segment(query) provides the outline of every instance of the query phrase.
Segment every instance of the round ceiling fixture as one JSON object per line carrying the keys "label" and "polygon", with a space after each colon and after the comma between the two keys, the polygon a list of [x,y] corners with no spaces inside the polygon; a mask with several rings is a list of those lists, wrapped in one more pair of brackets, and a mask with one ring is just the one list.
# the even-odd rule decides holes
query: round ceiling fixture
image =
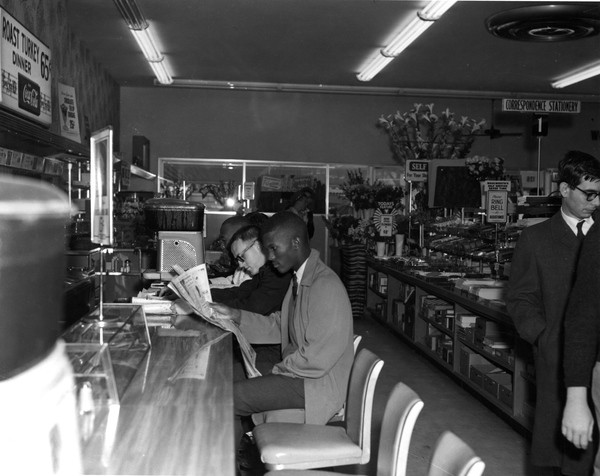
{"label": "round ceiling fixture", "polygon": [[512,9],[492,15],[486,21],[486,26],[489,32],[498,37],[515,40],[537,42],[553,42],[580,39],[600,34],[600,10],[596,4],[587,5],[583,4],[542,4]]}

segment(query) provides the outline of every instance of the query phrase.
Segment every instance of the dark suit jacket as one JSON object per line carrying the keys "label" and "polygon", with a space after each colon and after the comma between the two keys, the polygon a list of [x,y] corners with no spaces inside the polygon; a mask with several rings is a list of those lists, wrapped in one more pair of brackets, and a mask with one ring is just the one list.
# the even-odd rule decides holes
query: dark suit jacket
{"label": "dark suit jacket", "polygon": [[536,372],[536,407],[532,443],[532,463],[537,466],[576,467],[582,464],[584,469],[580,468],[569,474],[586,474],[592,459],[586,458],[563,438],[561,432],[561,422],[566,393],[562,375],[563,337],[563,319],[573,280],[580,244],[576,236],[563,219],[560,211],[548,220],[523,230],[514,253],[507,295],[507,308],[521,337],[534,345]]}
{"label": "dark suit jacket", "polygon": [[289,286],[292,276],[291,271],[283,275],[274,270],[270,262],[267,262],[252,279],[242,282],[239,286],[235,287],[211,290],[211,295],[214,302],[225,304],[231,307],[265,315],[281,310],[281,305]]}
{"label": "dark suit jacket", "polygon": [[596,221],[586,236],[581,251],[577,269],[577,277],[570,296],[565,318],[565,347],[564,370],[566,386],[590,386],[593,367],[600,358],[600,256],[600,222]]}

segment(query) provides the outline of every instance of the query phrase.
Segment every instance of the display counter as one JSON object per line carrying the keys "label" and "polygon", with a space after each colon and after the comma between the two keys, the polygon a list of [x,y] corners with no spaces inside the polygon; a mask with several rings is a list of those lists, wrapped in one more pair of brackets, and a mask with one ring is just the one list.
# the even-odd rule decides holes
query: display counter
{"label": "display counter", "polygon": [[501,293],[503,283],[496,281],[495,286],[473,286],[467,290],[456,287],[457,281],[443,277],[452,273],[419,272],[385,260],[368,258],[367,309],[373,317],[387,326],[403,339],[421,351],[462,383],[486,400],[503,415],[523,429],[531,430],[535,397],[535,379],[531,346],[519,337],[501,299],[482,299],[478,292]]}
{"label": "display counter", "polygon": [[[120,344],[118,362],[113,358],[112,365],[118,388],[118,402],[100,422],[93,422],[93,430],[81,432],[82,460],[85,474],[119,475],[123,474],[168,475],[234,475],[233,401],[232,392],[232,343],[230,335],[220,329],[192,316],[177,316],[174,327],[166,328],[158,327],[150,328],[151,346],[140,361],[123,358],[123,348]],[[80,335],[79,329],[85,327],[78,323],[66,332],[66,336]],[[79,392],[80,431],[85,410],[82,406],[81,388]],[[111,338],[106,344],[110,350],[115,338]],[[130,305],[132,312],[139,312],[140,307]],[[132,378],[128,365],[136,367]],[[123,339],[118,334],[116,338],[122,345]],[[122,373],[128,378],[119,378]],[[139,340],[135,345],[139,350]]]}

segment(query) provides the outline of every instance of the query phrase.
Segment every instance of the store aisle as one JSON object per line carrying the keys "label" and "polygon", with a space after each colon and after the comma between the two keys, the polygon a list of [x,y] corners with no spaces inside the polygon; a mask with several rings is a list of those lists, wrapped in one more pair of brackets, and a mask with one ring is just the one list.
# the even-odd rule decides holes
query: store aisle
{"label": "store aisle", "polygon": [[[465,440],[486,463],[485,476],[541,476],[540,472],[527,467],[529,442],[526,437],[517,431],[458,382],[384,326],[373,319],[365,318],[355,321],[355,333],[363,336],[361,344],[379,355],[385,363],[376,388],[373,422],[373,454],[368,467],[361,470],[368,474],[375,474],[375,469],[380,426],[386,400],[396,382],[403,381],[417,392],[425,404],[416,424],[411,443],[407,471],[407,476],[422,476],[426,474],[433,445],[442,431],[451,430]],[[343,468],[353,472],[358,468]]]}
{"label": "store aisle", "polygon": [[[467,442],[486,463],[485,476],[547,476],[551,474],[527,466],[529,442],[526,436],[516,430],[504,419],[493,411],[457,381],[383,325],[369,317],[354,321],[354,332],[363,336],[359,349],[365,347],[373,351],[385,362],[376,387],[373,417],[371,462],[363,467],[351,466],[332,468],[328,470],[343,473],[375,475],[380,427],[386,401],[394,385],[399,381],[404,382],[417,392],[425,404],[416,424],[411,442],[407,468],[407,476],[426,476],[433,445],[443,430],[451,430]],[[243,472],[242,476],[261,476],[265,470],[256,468],[253,472]]]}

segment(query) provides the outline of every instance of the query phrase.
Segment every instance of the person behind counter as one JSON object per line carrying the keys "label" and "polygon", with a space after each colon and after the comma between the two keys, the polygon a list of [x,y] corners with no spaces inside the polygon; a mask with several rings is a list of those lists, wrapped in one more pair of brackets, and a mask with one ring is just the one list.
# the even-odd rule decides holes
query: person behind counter
{"label": "person behind counter", "polygon": [[590,473],[594,452],[591,447],[583,451],[570,444],[561,434],[561,421],[566,392],[561,375],[563,360],[563,320],[574,276],[581,241],[578,235],[585,235],[594,221],[591,216],[600,204],[600,162],[594,157],[580,151],[569,151],[559,163],[558,168],[559,191],[562,198],[561,210],[546,221],[529,227],[523,230],[514,252],[507,295],[507,308],[521,337],[534,347],[536,379],[536,403],[532,438],[531,461],[534,466],[551,467],[560,475],[583,476]]}
{"label": "person behind counter", "polygon": [[221,303],[233,308],[261,314],[269,314],[273,312],[280,311],[282,302],[290,283],[292,276],[291,272],[279,273],[268,260],[259,238],[261,230],[256,226],[251,225],[240,229],[232,236],[230,245],[231,253],[241,269],[252,277],[238,286],[220,289],[210,289],[213,302]]}
{"label": "person behind counter", "polygon": [[301,217],[304,221],[307,227],[309,239],[312,239],[315,230],[313,218],[313,210],[315,203],[315,193],[311,188],[305,187],[293,195],[291,201],[290,200],[291,205],[287,210]]}
{"label": "person behind counter", "polygon": [[264,315],[237,310],[218,304],[211,304],[216,316],[234,320],[251,344],[255,335],[263,339],[267,334],[281,343],[282,360],[269,368],[258,368],[263,375],[252,379],[238,379],[234,381],[234,408],[236,419],[236,448],[240,444],[243,433],[252,429],[250,415],[270,410],[296,408],[304,409],[306,423],[325,424],[342,406],[345,399],[350,371],[353,361],[353,326],[351,305],[344,286],[335,272],[321,261],[318,251],[311,250],[306,225],[301,218],[291,212],[279,212],[264,223],[262,230],[262,244],[274,268],[281,273],[294,272],[294,283],[288,290],[282,305],[280,315]]}

